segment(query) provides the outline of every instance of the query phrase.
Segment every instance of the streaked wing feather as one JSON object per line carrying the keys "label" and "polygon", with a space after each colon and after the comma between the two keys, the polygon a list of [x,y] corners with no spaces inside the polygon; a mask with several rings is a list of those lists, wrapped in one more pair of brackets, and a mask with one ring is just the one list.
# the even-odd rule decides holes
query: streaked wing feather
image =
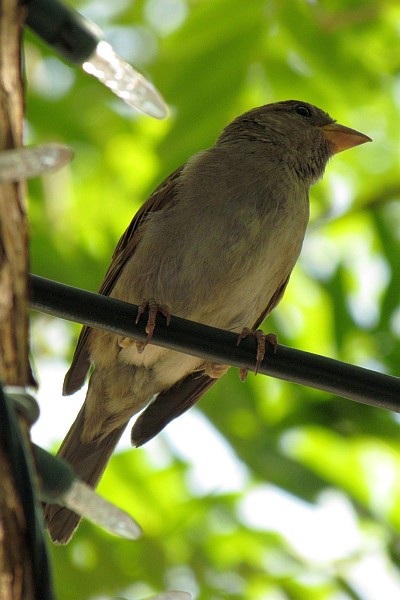
{"label": "streaked wing feather", "polygon": [[[132,256],[140,239],[140,233],[149,214],[162,209],[166,206],[174,203],[177,185],[184,166],[181,166],[161,183],[137,212],[126,230],[120,239],[113,254],[111,262],[101,285],[98,293],[108,296],[126,263]],[[84,326],[81,331],[70,368],[65,376],[63,390],[63,395],[69,395],[80,389],[84,382],[90,367],[90,362],[88,342],[91,327]]]}
{"label": "streaked wing feather", "polygon": [[271,312],[278,304],[282,298],[290,278],[290,274],[289,274],[283,284],[279,287],[271,298],[266,308],[255,322],[252,328],[253,330],[257,330],[262,323]]}
{"label": "streaked wing feather", "polygon": [[165,391],[159,394],[156,398],[142,413],[136,421],[132,429],[131,439],[133,445],[140,446],[146,443],[161,431],[170,422],[181,415],[194,405],[201,397],[218,379],[212,378],[204,374],[195,373],[190,374]]}

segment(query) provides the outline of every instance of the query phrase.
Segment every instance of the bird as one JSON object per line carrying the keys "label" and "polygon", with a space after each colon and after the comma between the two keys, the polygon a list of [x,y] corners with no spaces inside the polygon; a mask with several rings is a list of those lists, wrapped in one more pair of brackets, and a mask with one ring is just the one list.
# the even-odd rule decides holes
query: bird
{"label": "bird", "polygon": [[[211,148],[198,152],[164,180],[141,207],[122,236],[98,293],[139,305],[138,317],[148,309],[147,343],[86,327],[82,328],[70,369],[64,378],[63,395],[72,394],[81,387],[91,371],[85,402],[61,445],[58,454],[71,464],[77,476],[95,489],[124,430],[132,417],[142,411],[132,430],[132,444],[139,447],[160,432],[168,423],[191,407],[227,371],[228,367],[150,344],[157,314],[174,315],[240,334],[257,336],[260,351],[257,362],[262,358],[264,341],[256,330],[281,300],[301,250],[309,218],[309,190],[322,176],[332,155],[372,140],[368,136],[338,123],[322,110],[307,102],[289,100],[262,105],[245,112],[227,125]],[[50,536],[55,543],[64,544],[70,540],[81,519],[78,515],[59,505],[45,505],[44,514]]]}

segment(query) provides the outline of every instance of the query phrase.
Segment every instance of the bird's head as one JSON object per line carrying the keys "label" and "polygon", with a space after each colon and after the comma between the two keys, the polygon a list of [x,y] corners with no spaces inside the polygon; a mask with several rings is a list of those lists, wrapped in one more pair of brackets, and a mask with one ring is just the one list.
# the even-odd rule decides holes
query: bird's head
{"label": "bird's head", "polygon": [[217,144],[228,144],[241,145],[254,142],[253,152],[264,154],[271,160],[284,164],[287,169],[304,180],[309,184],[315,183],[323,174],[327,162],[334,154],[372,140],[369,137],[355,130],[336,123],[327,113],[308,103],[295,100],[290,100],[266,105],[252,109],[237,118],[226,127],[218,140]]}

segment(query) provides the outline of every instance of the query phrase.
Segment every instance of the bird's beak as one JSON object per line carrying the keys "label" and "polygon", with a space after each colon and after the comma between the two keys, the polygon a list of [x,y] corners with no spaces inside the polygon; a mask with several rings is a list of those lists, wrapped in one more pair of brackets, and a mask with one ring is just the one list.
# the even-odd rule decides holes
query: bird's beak
{"label": "bird's beak", "polygon": [[332,123],[321,127],[325,138],[327,139],[331,146],[334,155],[335,154],[364,143],[373,141],[371,138],[358,131],[336,123]]}

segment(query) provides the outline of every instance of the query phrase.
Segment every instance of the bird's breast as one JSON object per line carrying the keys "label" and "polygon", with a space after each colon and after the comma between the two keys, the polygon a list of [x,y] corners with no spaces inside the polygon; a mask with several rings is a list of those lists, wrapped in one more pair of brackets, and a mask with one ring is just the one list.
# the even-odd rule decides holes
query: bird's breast
{"label": "bird's breast", "polygon": [[137,303],[151,298],[168,307],[173,314],[214,326],[239,331],[245,326],[251,326],[265,308],[273,295],[291,273],[300,252],[308,219],[308,190],[295,188],[288,182],[279,181],[272,187],[266,178],[257,173],[247,178],[229,171],[211,174],[207,171],[205,175],[201,173],[185,182],[174,205],[151,214],[134,255],[127,264],[113,291],[115,297]]}

